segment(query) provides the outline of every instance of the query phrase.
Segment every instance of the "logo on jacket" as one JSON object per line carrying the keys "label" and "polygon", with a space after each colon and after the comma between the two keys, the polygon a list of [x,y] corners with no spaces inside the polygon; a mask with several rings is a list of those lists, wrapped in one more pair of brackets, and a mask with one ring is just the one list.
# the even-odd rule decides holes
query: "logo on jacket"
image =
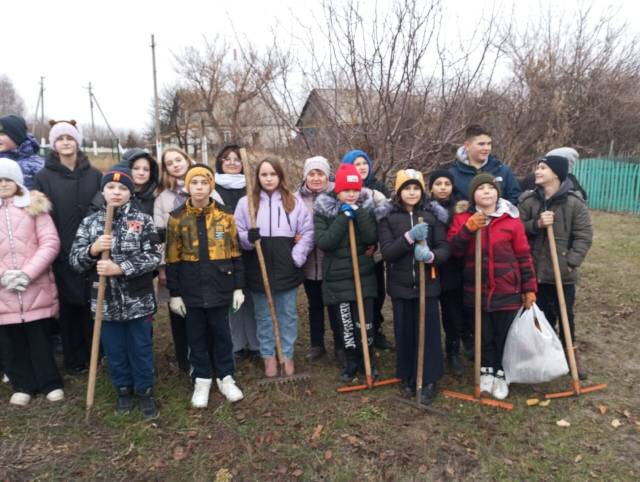
{"label": "logo on jacket", "polygon": [[142,231],[142,227],[143,225],[141,221],[135,220],[128,220],[127,223],[128,231],[133,231],[131,232],[139,233]]}

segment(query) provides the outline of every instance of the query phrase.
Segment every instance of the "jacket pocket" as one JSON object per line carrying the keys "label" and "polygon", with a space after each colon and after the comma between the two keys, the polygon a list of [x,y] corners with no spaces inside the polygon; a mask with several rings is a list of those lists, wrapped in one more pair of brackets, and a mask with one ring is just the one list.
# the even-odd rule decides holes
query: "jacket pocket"
{"label": "jacket pocket", "polygon": [[234,273],[233,267],[233,263],[229,262],[225,262],[223,263],[219,263],[216,267],[219,274],[220,284],[220,289],[223,291],[229,291],[233,290],[234,284],[233,272]]}
{"label": "jacket pocket", "polygon": [[131,298],[140,297],[144,296],[153,291],[153,287],[152,283],[153,277],[153,273],[146,273],[142,275],[134,278],[127,279],[127,287],[128,293]]}

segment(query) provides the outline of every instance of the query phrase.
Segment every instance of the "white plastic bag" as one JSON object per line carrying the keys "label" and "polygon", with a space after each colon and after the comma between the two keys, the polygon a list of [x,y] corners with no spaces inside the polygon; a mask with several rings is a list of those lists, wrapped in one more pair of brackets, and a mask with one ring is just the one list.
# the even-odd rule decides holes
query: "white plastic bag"
{"label": "white plastic bag", "polygon": [[550,325],[541,309],[535,303],[532,308],[525,310],[521,307],[509,330],[505,344],[502,361],[507,383],[529,383],[534,384],[550,381],[569,372],[568,366],[560,339]]}

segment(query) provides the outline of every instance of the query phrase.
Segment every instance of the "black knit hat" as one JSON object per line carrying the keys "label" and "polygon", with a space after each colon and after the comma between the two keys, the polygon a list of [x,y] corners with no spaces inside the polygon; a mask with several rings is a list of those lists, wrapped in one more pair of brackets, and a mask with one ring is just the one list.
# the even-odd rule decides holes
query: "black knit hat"
{"label": "black knit hat", "polygon": [[133,193],[135,189],[135,184],[133,180],[131,169],[124,167],[119,163],[110,168],[112,169],[104,174],[102,178],[101,185],[101,190],[103,190],[106,184],[113,181],[118,182],[123,184]]}
{"label": "black knit hat", "polygon": [[487,172],[481,172],[472,178],[469,184],[469,201],[473,204],[475,203],[474,198],[474,193],[481,185],[486,183],[490,184],[494,186],[498,193],[498,197],[500,197],[501,193],[500,187],[495,177],[491,174]]}
{"label": "black knit hat", "polygon": [[434,183],[439,178],[444,177],[450,180],[452,185],[455,185],[454,178],[452,174],[449,170],[443,169],[437,169],[431,173],[428,180],[428,190],[431,191]]}
{"label": "black knit hat", "polygon": [[27,128],[25,120],[21,117],[14,115],[9,115],[0,117],[0,133],[4,133],[14,141],[17,146],[21,145],[27,138]]}
{"label": "black knit hat", "polygon": [[567,158],[560,156],[550,155],[552,156],[546,156],[539,160],[538,163],[544,162],[558,177],[561,183],[565,181],[568,175],[569,169],[569,162]]}

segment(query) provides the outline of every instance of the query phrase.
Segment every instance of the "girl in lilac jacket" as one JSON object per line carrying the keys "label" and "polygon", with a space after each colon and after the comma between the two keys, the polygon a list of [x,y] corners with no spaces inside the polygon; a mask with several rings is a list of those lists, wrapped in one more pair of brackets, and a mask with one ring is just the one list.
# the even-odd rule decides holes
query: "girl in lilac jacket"
{"label": "girl in lilac jacket", "polygon": [[62,380],[55,363],[48,333],[48,320],[58,314],[58,297],[51,266],[60,249],[60,241],[54,224],[48,212],[52,207],[45,195],[37,191],[28,191],[24,185],[22,171],[14,160],[0,158],[0,340],[6,363],[6,371],[12,383],[13,393],[10,404],[26,406],[34,394],[43,393],[50,402],[63,400]]}
{"label": "girl in lilac jacket", "polygon": [[303,202],[289,190],[281,164],[275,158],[266,158],[257,166],[253,192],[247,194],[251,196],[256,207],[256,228],[251,228],[247,196],[240,199],[236,208],[235,215],[244,260],[248,287],[254,302],[260,352],[265,364],[265,376],[270,377],[277,375],[277,361],[275,357],[275,341],[273,327],[255,250],[255,241],[260,240],[265,259],[266,266],[279,324],[286,375],[292,375],[294,371],[293,355],[297,332],[297,311],[296,298],[297,288],[304,280],[303,266],[313,246],[313,220]]}

